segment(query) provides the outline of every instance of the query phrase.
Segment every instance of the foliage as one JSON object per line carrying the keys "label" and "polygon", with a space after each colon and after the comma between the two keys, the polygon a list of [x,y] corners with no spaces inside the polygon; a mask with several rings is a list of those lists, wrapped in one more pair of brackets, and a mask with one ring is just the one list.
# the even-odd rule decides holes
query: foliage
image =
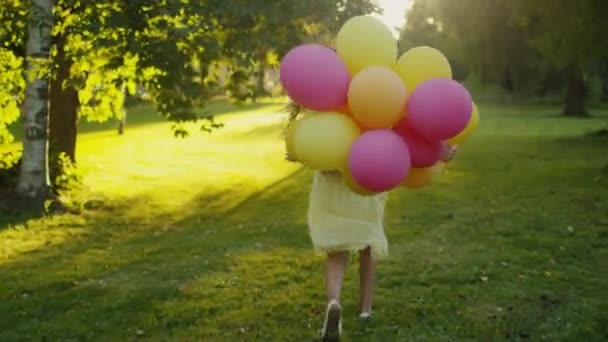
{"label": "foliage", "polygon": [[440,0],[415,1],[409,16],[408,24],[402,34],[402,41],[412,41],[418,45],[426,44],[437,45],[448,54],[450,59],[456,61],[456,65],[463,65],[469,70],[481,75],[484,80],[493,81],[503,85],[509,90],[520,89],[526,86],[526,82],[539,81],[530,76],[539,69],[539,60],[530,46],[526,43],[525,34],[519,26],[514,24],[506,0],[483,1],[475,0],[465,0],[456,2]]}
{"label": "foliage", "polygon": [[23,59],[14,55],[11,51],[3,47],[0,47],[0,145],[12,142],[13,138],[8,130],[8,126],[18,119],[20,110],[19,105],[23,98],[25,87],[25,81],[22,75]]}
{"label": "foliage", "polygon": [[[82,184],[82,172],[70,160],[65,154],[52,155],[49,161],[49,170],[51,185],[56,194],[62,191],[71,191],[79,188]],[[0,153],[0,192],[10,189],[16,182],[20,172],[21,154],[21,150]]]}
{"label": "foliage", "polygon": [[49,162],[51,182],[53,190],[58,194],[62,191],[71,191],[77,189],[82,185],[83,178],[82,177],[82,173],[70,159],[67,155],[60,153],[61,154],[53,155]]}
{"label": "foliage", "polygon": [[[608,29],[608,25],[604,18],[608,10],[608,3],[600,0],[571,1],[565,0],[518,0],[514,1],[500,0],[463,0],[459,1],[439,0],[416,0],[408,16],[408,23],[402,34],[402,43],[435,45],[445,51],[450,59],[455,62],[458,77],[461,71],[469,71],[479,75],[484,81],[498,83],[508,91],[531,95],[562,94],[566,88],[580,87],[577,83],[577,73],[584,73],[583,81],[588,83],[608,54],[608,41],[604,34]],[[586,93],[579,91],[570,94],[582,100]]]}
{"label": "foliage", "polygon": [[531,1],[517,0],[509,2],[514,17],[514,21],[526,29],[530,43],[546,58],[558,66],[566,67],[573,63],[583,68],[587,68],[600,58],[608,56],[608,40],[605,33],[608,29],[608,22],[604,19],[608,9],[608,2],[600,0],[571,1],[565,0],[537,0]]}
{"label": "foliage", "polygon": [[[377,10],[370,0],[331,1],[325,0],[288,1],[157,0],[122,1],[58,0],[55,6],[55,26],[53,34],[57,42],[52,55],[57,56],[57,48],[62,48],[71,64],[71,79],[64,81],[64,86],[77,88],[80,105],[79,116],[86,120],[101,121],[120,116],[124,95],[135,95],[137,87],[144,88],[151,101],[156,104],[159,113],[175,123],[174,129],[179,136],[187,134],[183,127],[185,122],[212,118],[196,109],[204,105],[208,98],[220,91],[239,101],[255,98],[253,75],[260,66],[275,67],[286,50],[302,41],[332,30],[351,16]],[[7,24],[0,28],[0,37],[14,52],[7,57],[17,60],[25,40],[22,22],[29,9],[26,1],[8,0],[0,16],[0,21]],[[20,95],[19,83],[12,78],[3,77],[3,82],[11,82],[12,88],[0,87],[0,100],[6,97],[5,93]],[[202,129],[209,130],[219,127],[212,122],[202,124]],[[3,115],[0,124],[14,119],[14,115]],[[226,66],[229,75],[221,75],[219,66]],[[0,108],[10,108],[1,101]],[[227,76],[225,83],[219,81]]]}
{"label": "foliage", "polygon": [[25,67],[24,59],[25,51],[25,39],[27,19],[28,12],[23,6],[22,0],[4,0],[1,5],[0,18],[0,42],[3,42],[0,46],[0,145],[12,142],[13,138],[7,127],[19,118],[20,105],[23,99],[25,88],[25,80],[23,76],[23,71]]}

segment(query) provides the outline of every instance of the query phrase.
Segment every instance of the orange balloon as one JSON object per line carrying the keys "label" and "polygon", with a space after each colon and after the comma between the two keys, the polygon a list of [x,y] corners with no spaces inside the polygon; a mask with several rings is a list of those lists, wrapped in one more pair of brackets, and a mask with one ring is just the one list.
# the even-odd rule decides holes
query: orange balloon
{"label": "orange balloon", "polygon": [[344,167],[343,170],[344,170],[342,174],[344,182],[351,191],[362,196],[372,196],[378,194],[376,193],[368,190],[359,185],[350,172],[350,168],[348,167]]}
{"label": "orange balloon", "polygon": [[411,168],[407,177],[403,183],[403,185],[409,188],[414,189],[421,188],[431,184],[434,174],[435,166],[424,168]]}
{"label": "orange balloon", "polygon": [[349,107],[345,103],[345,105],[335,110],[335,112],[338,112],[346,115],[352,118],[353,116],[353,115]]}
{"label": "orange balloon", "polygon": [[389,68],[381,66],[372,66],[363,70],[354,77],[351,82],[348,93],[348,104],[353,114],[354,119],[365,129],[391,129],[398,121],[404,117],[407,97],[406,87],[401,79],[394,71]]}

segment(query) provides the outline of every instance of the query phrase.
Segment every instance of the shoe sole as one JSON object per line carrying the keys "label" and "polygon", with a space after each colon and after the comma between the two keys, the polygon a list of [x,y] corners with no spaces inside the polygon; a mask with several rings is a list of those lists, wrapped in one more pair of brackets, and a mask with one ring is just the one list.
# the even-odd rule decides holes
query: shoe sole
{"label": "shoe sole", "polygon": [[340,341],[340,328],[339,328],[341,317],[341,307],[338,305],[331,305],[328,312],[327,322],[327,326],[323,336],[322,341],[332,342],[336,342]]}

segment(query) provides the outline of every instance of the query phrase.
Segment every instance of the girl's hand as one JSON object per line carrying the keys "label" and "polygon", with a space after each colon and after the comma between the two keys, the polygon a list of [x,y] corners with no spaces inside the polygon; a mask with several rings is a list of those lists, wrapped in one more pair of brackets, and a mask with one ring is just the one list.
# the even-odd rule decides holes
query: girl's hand
{"label": "girl's hand", "polygon": [[342,173],[340,171],[336,170],[325,170],[327,171],[322,171],[323,174],[331,176],[340,176]]}
{"label": "girl's hand", "polygon": [[443,146],[442,161],[446,163],[450,161],[454,158],[458,148],[459,147],[455,145],[451,145],[447,143],[444,143]]}
{"label": "girl's hand", "polygon": [[293,156],[286,152],[285,155],[285,160],[291,162],[297,162],[297,161]]}

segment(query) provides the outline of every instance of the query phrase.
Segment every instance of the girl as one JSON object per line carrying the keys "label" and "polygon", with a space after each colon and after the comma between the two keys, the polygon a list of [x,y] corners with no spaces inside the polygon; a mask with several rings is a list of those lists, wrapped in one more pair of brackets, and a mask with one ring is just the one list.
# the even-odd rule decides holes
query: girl
{"label": "girl", "polygon": [[[388,256],[388,245],[383,226],[385,205],[388,197],[387,192],[371,196],[361,196],[351,191],[346,185],[338,171],[315,171],[309,200],[308,217],[309,232],[315,250],[327,253],[325,280],[328,303],[322,333],[323,341],[338,341],[342,331],[340,297],[345,269],[350,257],[351,253],[359,253],[360,299],[360,318],[364,320],[371,318],[373,289],[376,267],[376,259]],[[456,151],[455,147],[444,144],[443,162],[447,162],[452,159]],[[294,121],[300,110],[294,105],[290,114],[290,122]],[[296,159],[288,153],[285,158],[291,162]]]}

